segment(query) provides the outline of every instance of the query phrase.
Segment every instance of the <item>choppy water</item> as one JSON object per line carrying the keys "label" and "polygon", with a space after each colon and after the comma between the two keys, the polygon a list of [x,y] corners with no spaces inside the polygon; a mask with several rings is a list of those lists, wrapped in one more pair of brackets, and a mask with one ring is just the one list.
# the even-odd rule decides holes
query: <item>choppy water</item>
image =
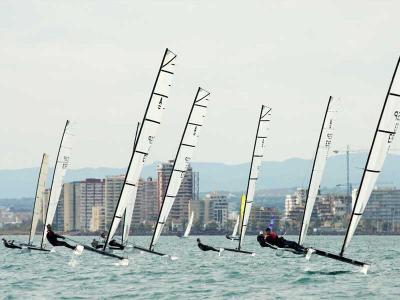
{"label": "choppy water", "polygon": [[[70,250],[58,247],[55,253],[42,253],[20,254],[18,250],[5,249],[1,244],[0,253],[0,298],[9,299],[85,299],[89,298],[104,299],[200,299],[204,298],[219,299],[334,299],[339,298],[400,299],[400,237],[386,236],[362,236],[354,238],[347,253],[349,257],[363,261],[371,261],[372,265],[367,276],[360,273],[358,268],[314,255],[308,263],[303,257],[287,254],[282,257],[277,256],[273,250],[259,248],[254,236],[248,236],[245,249],[257,251],[256,257],[225,252],[220,258],[216,253],[200,251],[196,245],[195,237],[180,239],[176,237],[162,237],[156,250],[177,256],[178,260],[172,261],[166,258],[143,253],[135,252],[129,254],[130,266],[117,266],[115,259],[103,257],[86,251],[80,256],[73,256]],[[343,238],[330,236],[309,237],[308,244],[338,253]],[[235,246],[235,242],[228,241],[223,237],[202,236],[203,243],[214,245]],[[135,240],[138,245],[148,245],[150,237],[137,237]],[[79,240],[89,243],[90,237],[73,237]],[[19,236],[15,240],[24,240],[27,238]]]}

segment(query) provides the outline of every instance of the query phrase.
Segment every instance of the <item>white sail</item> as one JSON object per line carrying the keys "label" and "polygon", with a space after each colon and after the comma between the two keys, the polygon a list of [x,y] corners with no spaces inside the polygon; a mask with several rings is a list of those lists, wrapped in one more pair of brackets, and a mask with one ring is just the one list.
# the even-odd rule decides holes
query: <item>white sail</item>
{"label": "white sail", "polygon": [[71,153],[72,147],[72,139],[73,135],[71,131],[71,123],[67,120],[62,137],[60,144],[58,153],[54,169],[53,177],[50,190],[49,201],[47,205],[46,217],[45,218],[43,234],[42,238],[41,247],[46,243],[46,237],[47,231],[46,224],[52,224],[61,192],[63,183],[63,179],[68,168],[70,164]]}
{"label": "white sail", "polygon": [[237,234],[239,226],[239,222],[240,216],[238,216],[236,222],[232,233],[232,237],[235,237]]}
{"label": "white sail", "polygon": [[337,100],[330,96],[327,106],[318,142],[309,183],[307,194],[301,229],[299,237],[299,244],[302,245],[306,237],[312,213],[321,182],[332,141],[337,111]]}
{"label": "white sail", "polygon": [[268,136],[269,126],[270,126],[271,108],[263,105],[261,111],[255,140],[253,152],[248,181],[243,217],[240,233],[238,249],[240,249],[243,243],[249,219],[254,196],[255,192],[255,187],[261,165]]}
{"label": "white sail", "polygon": [[38,222],[41,217],[42,213],[42,202],[44,201],[43,196],[45,188],[45,184],[48,172],[48,154],[44,153],[42,157],[42,160],[40,168],[39,173],[34,204],[32,216],[30,235],[29,234],[28,244],[32,244],[35,236]]}
{"label": "white sail", "polygon": [[205,118],[209,99],[208,97],[210,93],[199,87],[189,115],[189,116],[175,159],[171,175],[168,182],[166,191],[164,195],[162,204],[156,225],[150,245],[150,250],[153,250],[161,234],[171,209],[179,190],[182,181],[184,177],[190,161],[192,158]]}
{"label": "white sail", "polygon": [[[128,204],[126,209],[125,209],[122,233],[122,244],[126,244],[128,240],[131,225],[132,221],[134,205],[134,201],[128,201]],[[139,130],[140,128],[140,122],[138,122],[135,134],[134,144],[133,151],[135,151],[135,147],[137,142]],[[129,212],[128,214],[125,212]]]}
{"label": "white sail", "polygon": [[192,210],[189,220],[189,222],[185,231],[184,236],[186,239],[189,236],[193,222],[194,217],[194,213]]}
{"label": "white sail", "polygon": [[340,255],[342,255],[349,244],[356,230],[358,224],[365,209],[370,196],[380,172],[382,169],[388,151],[398,129],[400,121],[400,78],[396,77],[396,75],[400,60],[399,57],[386,97],[377,127],[363,174],[354,205],[349,225],[341,251]]}
{"label": "white sail", "polygon": [[[176,55],[168,49],[166,49],[146,110],[138,135],[137,141],[134,148],[127,171],[124,183],[111,225],[104,247],[107,247],[108,243],[115,233],[125,212],[128,218],[132,217],[137,191],[137,187],[141,172],[152,145],[154,142],[158,128],[161,123],[163,113],[167,103],[170,89],[174,75]],[[130,222],[126,222],[123,235],[126,241],[129,234]]]}

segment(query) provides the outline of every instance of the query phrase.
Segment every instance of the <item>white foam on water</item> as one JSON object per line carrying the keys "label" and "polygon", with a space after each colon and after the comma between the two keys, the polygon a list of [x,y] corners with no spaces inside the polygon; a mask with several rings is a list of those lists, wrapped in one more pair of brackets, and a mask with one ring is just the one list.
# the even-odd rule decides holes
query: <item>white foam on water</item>
{"label": "white foam on water", "polygon": [[129,264],[129,260],[130,259],[126,258],[121,260],[114,264],[117,266],[128,266]]}
{"label": "white foam on water", "polygon": [[80,256],[82,253],[84,249],[85,248],[81,245],[77,245],[73,252],[75,255]]}
{"label": "white foam on water", "polygon": [[222,254],[225,250],[224,248],[220,248],[219,251],[218,255],[219,255],[220,258]]}
{"label": "white foam on water", "polygon": [[179,259],[178,258],[177,256],[176,256],[170,256],[170,260],[174,261]]}
{"label": "white foam on water", "polygon": [[367,275],[370,265],[366,264],[365,263],[361,269],[360,267],[360,272],[365,275]]}
{"label": "white foam on water", "polygon": [[312,255],[315,251],[315,250],[311,248],[309,249],[308,249],[307,253],[305,258],[306,258],[307,261],[309,261]]}
{"label": "white foam on water", "polygon": [[50,253],[55,253],[56,251],[55,247],[53,247],[50,251]]}

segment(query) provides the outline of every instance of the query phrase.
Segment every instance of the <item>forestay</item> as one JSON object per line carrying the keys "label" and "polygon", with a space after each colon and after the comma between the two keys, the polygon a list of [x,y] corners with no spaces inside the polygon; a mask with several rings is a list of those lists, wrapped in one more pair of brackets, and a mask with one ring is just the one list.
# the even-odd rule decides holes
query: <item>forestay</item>
{"label": "forestay", "polygon": [[[161,123],[163,112],[166,106],[173,77],[175,68],[176,55],[167,48],[158,72],[157,76],[140,128],[137,140],[127,170],[124,182],[111,225],[104,247],[105,250],[110,240],[114,235],[125,212],[130,216],[133,212],[137,191],[137,185],[147,156],[155,139],[158,128]],[[124,229],[123,236],[127,239],[129,232],[129,223]]]}
{"label": "forestay", "polygon": [[399,64],[400,58],[399,58],[388,90],[378,123],[373,140],[366,164],[361,181],[353,209],[349,225],[341,251],[340,255],[342,255],[349,244],[356,230],[358,224],[365,209],[370,196],[383,165],[388,151],[398,129],[400,121],[400,80],[396,75]]}
{"label": "forestay", "polygon": [[194,217],[194,213],[192,210],[190,217],[189,222],[185,231],[184,236],[184,237],[188,238],[186,237],[190,237],[189,236],[193,222]]}
{"label": "forestay", "polygon": [[210,93],[201,88],[198,88],[182,137],[180,143],[174,162],[171,175],[168,182],[166,191],[164,195],[162,204],[158,219],[150,245],[149,249],[153,250],[161,234],[175,199],[177,195],[182,181],[194,152],[205,118],[209,100]]}
{"label": "forestay", "polygon": [[254,196],[255,191],[255,187],[262,161],[267,140],[271,117],[271,108],[263,105],[261,109],[253,151],[251,163],[246,194],[246,199],[244,207],[243,218],[241,226],[239,241],[238,250],[240,250],[243,243],[249,219]]}
{"label": "forestay", "polygon": [[325,114],[318,141],[317,148],[315,155],[311,174],[308,188],[307,195],[300,234],[299,237],[299,245],[303,244],[309,227],[311,216],[318,193],[326,162],[332,142],[337,110],[337,100],[330,96]]}
{"label": "forestay", "polygon": [[28,243],[31,246],[36,233],[37,226],[39,219],[43,213],[42,210],[43,195],[45,188],[45,184],[48,172],[48,154],[44,153],[42,158],[37,185],[35,199],[32,216],[31,227]]}
{"label": "forestay", "polygon": [[71,123],[67,120],[62,137],[59,148],[54,169],[53,176],[49,196],[49,201],[48,201],[43,233],[41,245],[41,249],[45,245],[47,231],[46,224],[52,224],[61,192],[63,183],[63,179],[68,168],[70,164],[71,153],[72,147],[72,140],[73,136]]}

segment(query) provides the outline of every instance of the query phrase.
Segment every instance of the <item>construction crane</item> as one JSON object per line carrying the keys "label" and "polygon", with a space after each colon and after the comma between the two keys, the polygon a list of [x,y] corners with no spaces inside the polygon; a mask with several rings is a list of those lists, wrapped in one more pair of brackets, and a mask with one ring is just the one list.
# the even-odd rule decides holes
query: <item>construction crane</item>
{"label": "construction crane", "polygon": [[[346,185],[347,189],[346,193],[349,198],[351,195],[352,185],[350,182],[350,153],[366,153],[370,150],[364,149],[352,149],[351,150],[350,145],[347,145],[346,149],[339,149],[333,150],[333,153],[337,154],[344,153],[346,154]],[[390,152],[396,152],[400,151],[400,149],[390,149]],[[341,183],[340,185],[336,185],[339,186],[343,186]]]}

